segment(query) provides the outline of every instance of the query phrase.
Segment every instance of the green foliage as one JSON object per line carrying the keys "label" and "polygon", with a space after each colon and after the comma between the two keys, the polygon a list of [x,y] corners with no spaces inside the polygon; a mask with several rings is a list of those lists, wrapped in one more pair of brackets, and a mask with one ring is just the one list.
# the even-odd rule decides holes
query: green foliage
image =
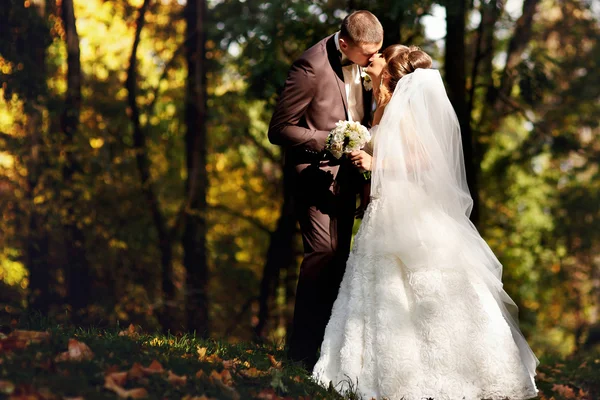
{"label": "green foliage", "polygon": [[[66,88],[66,50],[60,17],[50,1],[43,13],[30,2],[11,0],[0,9],[0,156],[0,279],[2,283],[2,305],[9,304],[11,315],[21,310],[28,287],[30,262],[28,250],[31,217],[38,214],[49,245],[44,260],[50,275],[51,313],[61,320],[70,317],[65,288],[69,244],[64,241],[63,225],[71,217],[85,233],[85,251],[93,279],[88,319],[107,325],[129,320],[152,329],[160,327],[157,311],[162,304],[160,252],[155,225],[142,193],[124,84],[140,1],[75,1],[83,74],[81,125],[72,144],[80,169],[66,186],[63,174],[67,161],[60,126]],[[481,154],[480,195],[483,203],[480,230],[504,266],[504,286],[520,306],[522,326],[537,353],[572,353],[583,346],[600,314],[599,208],[600,174],[598,75],[600,56],[598,18],[587,1],[540,1],[528,47],[515,71],[515,81],[500,113],[490,110],[487,97],[490,82],[500,85],[504,55],[516,22],[504,9],[495,25],[490,76],[475,76],[473,106],[472,119],[475,139],[486,154]],[[422,18],[439,4],[428,1],[299,1],[225,0],[209,3],[206,31],[209,207],[204,212],[209,228],[207,236],[210,272],[209,294],[212,335],[233,340],[251,340],[257,316],[257,298],[271,232],[275,229],[282,201],[282,151],[268,142],[266,132],[275,102],[292,61],[319,39],[334,33],[350,8],[367,8],[380,17],[385,29],[385,45],[398,42],[422,45],[442,67],[443,49],[425,39]],[[160,207],[172,232],[176,329],[185,332],[182,315],[185,278],[178,220],[185,203],[185,96],[187,71],[185,61],[186,31],[180,1],[151,2],[138,53],[138,98],[153,183]],[[293,289],[285,277],[295,271],[282,271],[276,279],[276,312],[271,317],[272,336],[281,339],[291,316],[287,307],[293,303]],[[472,68],[478,16],[487,2],[470,3],[466,54],[468,69]],[[294,387],[285,377],[269,376],[267,385]],[[487,130],[484,115],[497,123],[492,131]],[[32,168],[35,154],[42,160]],[[73,214],[65,208],[74,204]]]}

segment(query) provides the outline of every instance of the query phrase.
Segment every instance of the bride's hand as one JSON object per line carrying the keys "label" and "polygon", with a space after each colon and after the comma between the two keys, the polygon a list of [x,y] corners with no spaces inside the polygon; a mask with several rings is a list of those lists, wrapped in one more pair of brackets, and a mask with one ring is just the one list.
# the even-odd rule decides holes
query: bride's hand
{"label": "bride's hand", "polygon": [[363,150],[355,151],[350,154],[350,159],[353,165],[358,168],[367,171],[371,171],[372,163],[372,157],[367,153]]}

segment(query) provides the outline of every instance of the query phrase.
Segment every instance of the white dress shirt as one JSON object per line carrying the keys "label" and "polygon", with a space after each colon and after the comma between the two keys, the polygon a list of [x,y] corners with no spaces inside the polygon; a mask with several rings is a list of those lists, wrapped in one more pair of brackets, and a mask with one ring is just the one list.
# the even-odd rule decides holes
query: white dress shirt
{"label": "white dress shirt", "polygon": [[[364,116],[363,97],[361,71],[361,67],[355,63],[341,68],[342,69],[345,85],[348,108],[348,120],[361,122]],[[338,31],[335,35],[334,40],[337,48],[342,55],[342,62],[348,59],[341,49],[339,43],[339,36],[340,32]]]}

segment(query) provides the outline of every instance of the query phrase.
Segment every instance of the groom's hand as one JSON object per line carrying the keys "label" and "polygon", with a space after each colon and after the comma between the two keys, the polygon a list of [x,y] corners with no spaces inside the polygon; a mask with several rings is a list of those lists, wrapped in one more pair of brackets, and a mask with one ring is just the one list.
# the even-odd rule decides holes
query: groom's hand
{"label": "groom's hand", "polygon": [[354,151],[354,152],[350,153],[350,159],[353,165],[357,168],[367,171],[371,171],[372,167],[372,157],[367,153],[364,150]]}

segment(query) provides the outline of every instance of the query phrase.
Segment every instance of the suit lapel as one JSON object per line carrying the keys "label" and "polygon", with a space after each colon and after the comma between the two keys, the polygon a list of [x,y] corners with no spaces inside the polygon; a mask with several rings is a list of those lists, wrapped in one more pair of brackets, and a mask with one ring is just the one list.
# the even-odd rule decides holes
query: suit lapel
{"label": "suit lapel", "polygon": [[334,35],[327,41],[326,48],[328,57],[334,76],[338,85],[339,92],[343,102],[346,119],[348,119],[348,103],[346,94],[346,90],[344,80],[341,63],[341,59],[334,41],[335,35]]}
{"label": "suit lapel", "polygon": [[364,110],[363,125],[369,127],[371,126],[372,116],[372,97],[373,91],[367,91],[364,87],[364,83],[362,88],[363,94],[363,108]]}

